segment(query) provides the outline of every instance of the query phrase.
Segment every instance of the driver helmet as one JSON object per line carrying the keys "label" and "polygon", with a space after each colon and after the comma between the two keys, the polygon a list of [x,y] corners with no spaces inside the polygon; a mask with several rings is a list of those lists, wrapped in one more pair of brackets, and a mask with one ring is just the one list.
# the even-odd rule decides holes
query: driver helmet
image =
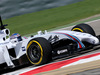
{"label": "driver helmet", "polygon": [[22,41],[22,37],[19,35],[21,34],[15,33],[10,36],[10,40],[15,40],[15,42],[17,42]]}

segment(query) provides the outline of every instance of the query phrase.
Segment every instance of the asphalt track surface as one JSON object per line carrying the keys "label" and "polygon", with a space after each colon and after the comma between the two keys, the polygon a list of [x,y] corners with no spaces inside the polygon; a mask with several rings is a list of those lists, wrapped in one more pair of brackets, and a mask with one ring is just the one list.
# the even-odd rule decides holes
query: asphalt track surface
{"label": "asphalt track surface", "polygon": [[69,74],[72,75],[100,75],[100,68],[96,68],[98,69],[94,69],[81,72],[73,74]]}
{"label": "asphalt track surface", "polygon": [[[72,74],[69,75],[100,75],[100,68],[98,68],[96,69],[90,70],[78,73]],[[91,22],[85,22],[88,24],[92,26],[92,27],[95,31],[98,36],[100,33],[100,28],[99,30],[100,26],[100,20],[96,20]],[[33,67],[35,66],[30,66],[25,68],[24,68],[16,71],[11,74],[10,73],[4,74],[7,75],[12,75],[13,74],[14,75],[18,73],[20,73],[20,71],[28,69],[32,67]],[[99,50],[90,52],[83,55],[86,55],[100,52],[100,48]],[[69,30],[74,26],[70,26],[72,27],[62,28],[65,30]],[[59,59],[52,62],[57,62],[63,60],[63,58],[61,59]],[[39,74],[40,75],[41,75],[41,73]],[[65,60],[66,59],[64,59],[64,60]],[[42,75],[43,75],[44,74],[42,74]],[[62,73],[62,75],[63,75],[63,74]],[[65,74],[64,73],[64,75],[65,75]]]}

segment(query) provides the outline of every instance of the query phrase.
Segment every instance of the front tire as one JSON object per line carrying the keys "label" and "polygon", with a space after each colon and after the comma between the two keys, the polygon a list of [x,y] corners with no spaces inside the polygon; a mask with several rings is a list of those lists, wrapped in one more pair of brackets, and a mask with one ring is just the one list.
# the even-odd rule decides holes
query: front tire
{"label": "front tire", "polygon": [[52,61],[52,50],[51,52],[52,49],[50,44],[45,38],[39,37],[34,39],[33,39],[28,43],[27,48],[27,56],[30,62],[35,65],[39,65],[44,64],[50,61],[51,59]]}
{"label": "front tire", "polygon": [[79,24],[73,27],[72,30],[72,31],[76,31],[81,32],[88,33],[94,36],[96,36],[95,32],[92,27],[87,24],[81,23],[83,24]]}

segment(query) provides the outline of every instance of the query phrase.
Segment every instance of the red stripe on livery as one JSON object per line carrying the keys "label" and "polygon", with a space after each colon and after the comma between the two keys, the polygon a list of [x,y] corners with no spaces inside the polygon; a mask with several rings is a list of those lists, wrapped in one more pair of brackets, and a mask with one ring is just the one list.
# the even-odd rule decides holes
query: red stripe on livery
{"label": "red stripe on livery", "polygon": [[73,39],[78,42],[80,48],[82,48],[82,47],[79,41],[68,34],[64,34],[67,35]]}

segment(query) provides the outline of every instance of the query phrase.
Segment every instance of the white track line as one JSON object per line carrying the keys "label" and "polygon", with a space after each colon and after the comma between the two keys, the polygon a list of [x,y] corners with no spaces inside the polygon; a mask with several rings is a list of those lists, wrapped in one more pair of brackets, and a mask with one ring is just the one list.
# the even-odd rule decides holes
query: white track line
{"label": "white track line", "polygon": [[96,19],[98,20],[88,21],[90,22],[84,22],[87,23],[92,23],[98,21],[100,21],[100,19]]}
{"label": "white track line", "polygon": [[[90,22],[84,22],[87,24],[95,22],[100,21],[100,19],[96,19],[98,20],[88,21]],[[61,30],[71,28],[76,25],[72,25],[74,26],[65,27],[65,28],[58,29],[56,30]]]}

